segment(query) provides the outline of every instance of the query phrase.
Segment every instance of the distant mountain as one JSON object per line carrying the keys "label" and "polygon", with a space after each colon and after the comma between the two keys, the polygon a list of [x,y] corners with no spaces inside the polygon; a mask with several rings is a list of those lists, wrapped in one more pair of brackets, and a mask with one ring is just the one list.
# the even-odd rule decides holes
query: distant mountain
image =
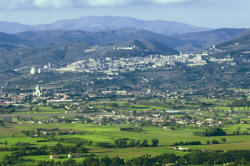
{"label": "distant mountain", "polygon": [[188,24],[178,23],[179,22],[157,21],[145,21],[128,17],[116,17],[106,16],[102,17],[92,16],[88,16],[77,19],[59,21],[53,24],[49,25],[42,25],[35,27],[43,29],[45,28],[54,29],[75,30],[82,30],[94,32],[103,31],[107,31],[120,29],[127,28],[138,29],[142,29],[150,31],[157,33],[168,35],[177,33],[181,33],[194,32],[208,30],[207,28],[204,28],[192,26]]}
{"label": "distant mountain", "polygon": [[82,42],[86,43],[90,45],[97,45],[106,46],[128,41],[133,40],[144,40],[142,39],[153,41],[164,44],[165,46],[173,48],[183,52],[200,52],[212,46],[227,40],[232,39],[246,29],[220,29],[209,31],[199,32],[193,33],[181,34],[169,36],[164,35],[145,30],[135,29],[120,29],[118,30],[105,31],[97,32],[89,32],[77,30],[71,31],[61,30],[39,31],[28,31],[16,34],[12,34],[0,33],[0,42],[12,43],[16,44],[20,44],[20,43],[35,47],[45,47],[52,46],[74,42]]}
{"label": "distant mountain", "polygon": [[239,35],[232,39],[228,41],[224,42],[221,43],[216,46],[218,48],[224,50],[232,51],[236,52],[241,51],[250,51],[250,29],[249,29],[245,31],[239,34]]}
{"label": "distant mountain", "polygon": [[175,22],[163,21],[146,21],[128,17],[116,17],[106,16],[102,17],[92,16],[88,16],[77,19],[63,20],[51,24],[33,25],[35,26],[28,25],[24,25],[16,23],[2,22],[0,24],[0,32],[13,33],[18,33],[26,31],[37,31],[60,30],[65,30],[69,31],[78,30],[88,31],[92,32],[107,31],[122,29],[142,29],[166,35],[170,35],[180,33],[196,32],[209,30],[207,28],[197,27],[192,25]]}
{"label": "distant mountain", "polygon": [[32,46],[40,46],[44,47],[45,46],[49,46],[67,43],[81,41],[87,41],[92,40],[92,33],[83,31],[74,31],[56,30],[52,30],[48,31],[28,31],[16,34],[17,37],[22,39],[23,40],[25,44]]}
{"label": "distant mountain", "polygon": [[32,26],[26,25],[21,24],[13,22],[8,22],[0,21],[0,32],[6,32],[4,33],[14,34],[22,32],[31,30],[32,28]]}
{"label": "distant mountain", "polygon": [[146,30],[132,29],[118,29],[120,30],[104,31],[98,32],[74,31],[55,30],[47,31],[29,31],[20,33],[16,35],[16,38],[22,39],[26,44],[34,46],[45,46],[54,45],[72,42],[79,42],[79,41],[87,43],[91,45],[113,45],[120,42],[125,42],[131,40],[139,40],[144,39],[159,42],[171,47],[175,47],[183,43],[178,39],[160,34],[154,33]]}
{"label": "distant mountain", "polygon": [[191,33],[183,34],[179,34],[168,36],[141,29],[122,29],[106,31],[94,32],[90,32],[78,30],[71,31],[61,30],[37,31],[29,31],[23,32],[16,34],[12,34],[0,33],[0,42],[4,43],[15,44],[21,44],[30,46],[35,47],[46,47],[69,43],[74,42],[83,42],[89,45],[96,45],[105,46],[114,45],[118,43],[125,42],[132,40],[148,40],[164,44],[166,46],[184,52],[200,52],[212,46],[224,41],[231,40],[246,29],[224,29],[220,29],[209,31]]}
{"label": "distant mountain", "polygon": [[181,40],[183,44],[180,45],[175,48],[177,49],[184,52],[199,52],[219,43],[225,41],[232,39],[247,29],[236,29],[224,28],[222,29],[217,29],[209,31],[200,32],[181,34],[174,35],[171,37]]}

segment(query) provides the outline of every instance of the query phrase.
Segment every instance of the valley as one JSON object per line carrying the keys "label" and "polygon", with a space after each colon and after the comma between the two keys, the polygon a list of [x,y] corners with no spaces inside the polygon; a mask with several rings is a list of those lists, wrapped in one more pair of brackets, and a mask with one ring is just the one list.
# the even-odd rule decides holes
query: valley
{"label": "valley", "polygon": [[193,165],[240,166],[249,165],[250,161],[250,85],[250,40],[249,29],[235,28],[209,29],[176,22],[152,21],[146,21],[124,17],[101,17],[88,16],[77,19],[60,21],[50,24],[33,26],[0,21],[0,166],[16,165],[33,166],[83,166],[170,166]]}

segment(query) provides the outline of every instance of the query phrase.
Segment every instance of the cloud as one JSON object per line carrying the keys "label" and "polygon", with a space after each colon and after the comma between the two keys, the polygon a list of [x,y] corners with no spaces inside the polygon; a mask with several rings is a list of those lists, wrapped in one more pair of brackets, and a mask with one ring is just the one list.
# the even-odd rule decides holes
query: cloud
{"label": "cloud", "polygon": [[131,5],[138,4],[136,5],[151,4],[162,4],[177,3],[191,1],[195,1],[193,0],[0,0],[0,9],[5,10],[21,9],[38,8],[76,8],[87,7],[116,6],[122,6]]}
{"label": "cloud", "polygon": [[184,2],[191,1],[189,0],[150,0],[151,3],[161,4],[165,4],[174,3]]}

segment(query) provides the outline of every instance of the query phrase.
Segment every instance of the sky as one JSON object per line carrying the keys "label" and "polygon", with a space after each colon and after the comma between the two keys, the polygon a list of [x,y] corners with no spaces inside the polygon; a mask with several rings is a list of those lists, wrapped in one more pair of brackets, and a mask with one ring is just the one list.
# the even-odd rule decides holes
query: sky
{"label": "sky", "polygon": [[229,28],[250,28],[250,0],[0,0],[0,21],[18,22],[24,24],[45,24],[52,23],[59,20],[66,19],[72,19],[90,15],[97,16],[127,16],[145,20],[160,20],[181,22],[202,27],[215,28],[221,28],[225,27]]}

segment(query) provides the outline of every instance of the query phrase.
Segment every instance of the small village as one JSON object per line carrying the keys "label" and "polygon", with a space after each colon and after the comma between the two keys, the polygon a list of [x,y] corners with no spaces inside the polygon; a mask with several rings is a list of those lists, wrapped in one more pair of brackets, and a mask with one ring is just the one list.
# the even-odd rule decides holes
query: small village
{"label": "small village", "polygon": [[[37,74],[49,72],[57,72],[61,73],[68,72],[77,72],[82,73],[80,72],[91,74],[95,74],[99,73],[104,76],[96,79],[105,79],[112,80],[114,76],[118,76],[122,73],[128,73],[136,71],[158,70],[163,69],[168,69],[176,65],[176,63],[182,63],[190,67],[195,66],[201,66],[205,65],[210,62],[214,63],[223,64],[235,65],[235,64],[230,56],[231,55],[223,56],[219,59],[212,56],[217,53],[224,55],[227,52],[224,50],[219,50],[214,46],[208,50],[198,54],[189,54],[185,53],[185,54],[180,53],[179,55],[157,55],[157,54],[141,57],[133,56],[135,57],[113,57],[95,58],[97,59],[92,58],[84,60],[77,61],[70,64],[65,67],[56,67],[50,63],[46,64],[42,67],[32,67],[30,70],[30,74],[34,75]],[[130,50],[137,49],[135,45],[132,47],[119,47],[115,49],[122,50]],[[23,69],[15,69],[18,71]]]}

